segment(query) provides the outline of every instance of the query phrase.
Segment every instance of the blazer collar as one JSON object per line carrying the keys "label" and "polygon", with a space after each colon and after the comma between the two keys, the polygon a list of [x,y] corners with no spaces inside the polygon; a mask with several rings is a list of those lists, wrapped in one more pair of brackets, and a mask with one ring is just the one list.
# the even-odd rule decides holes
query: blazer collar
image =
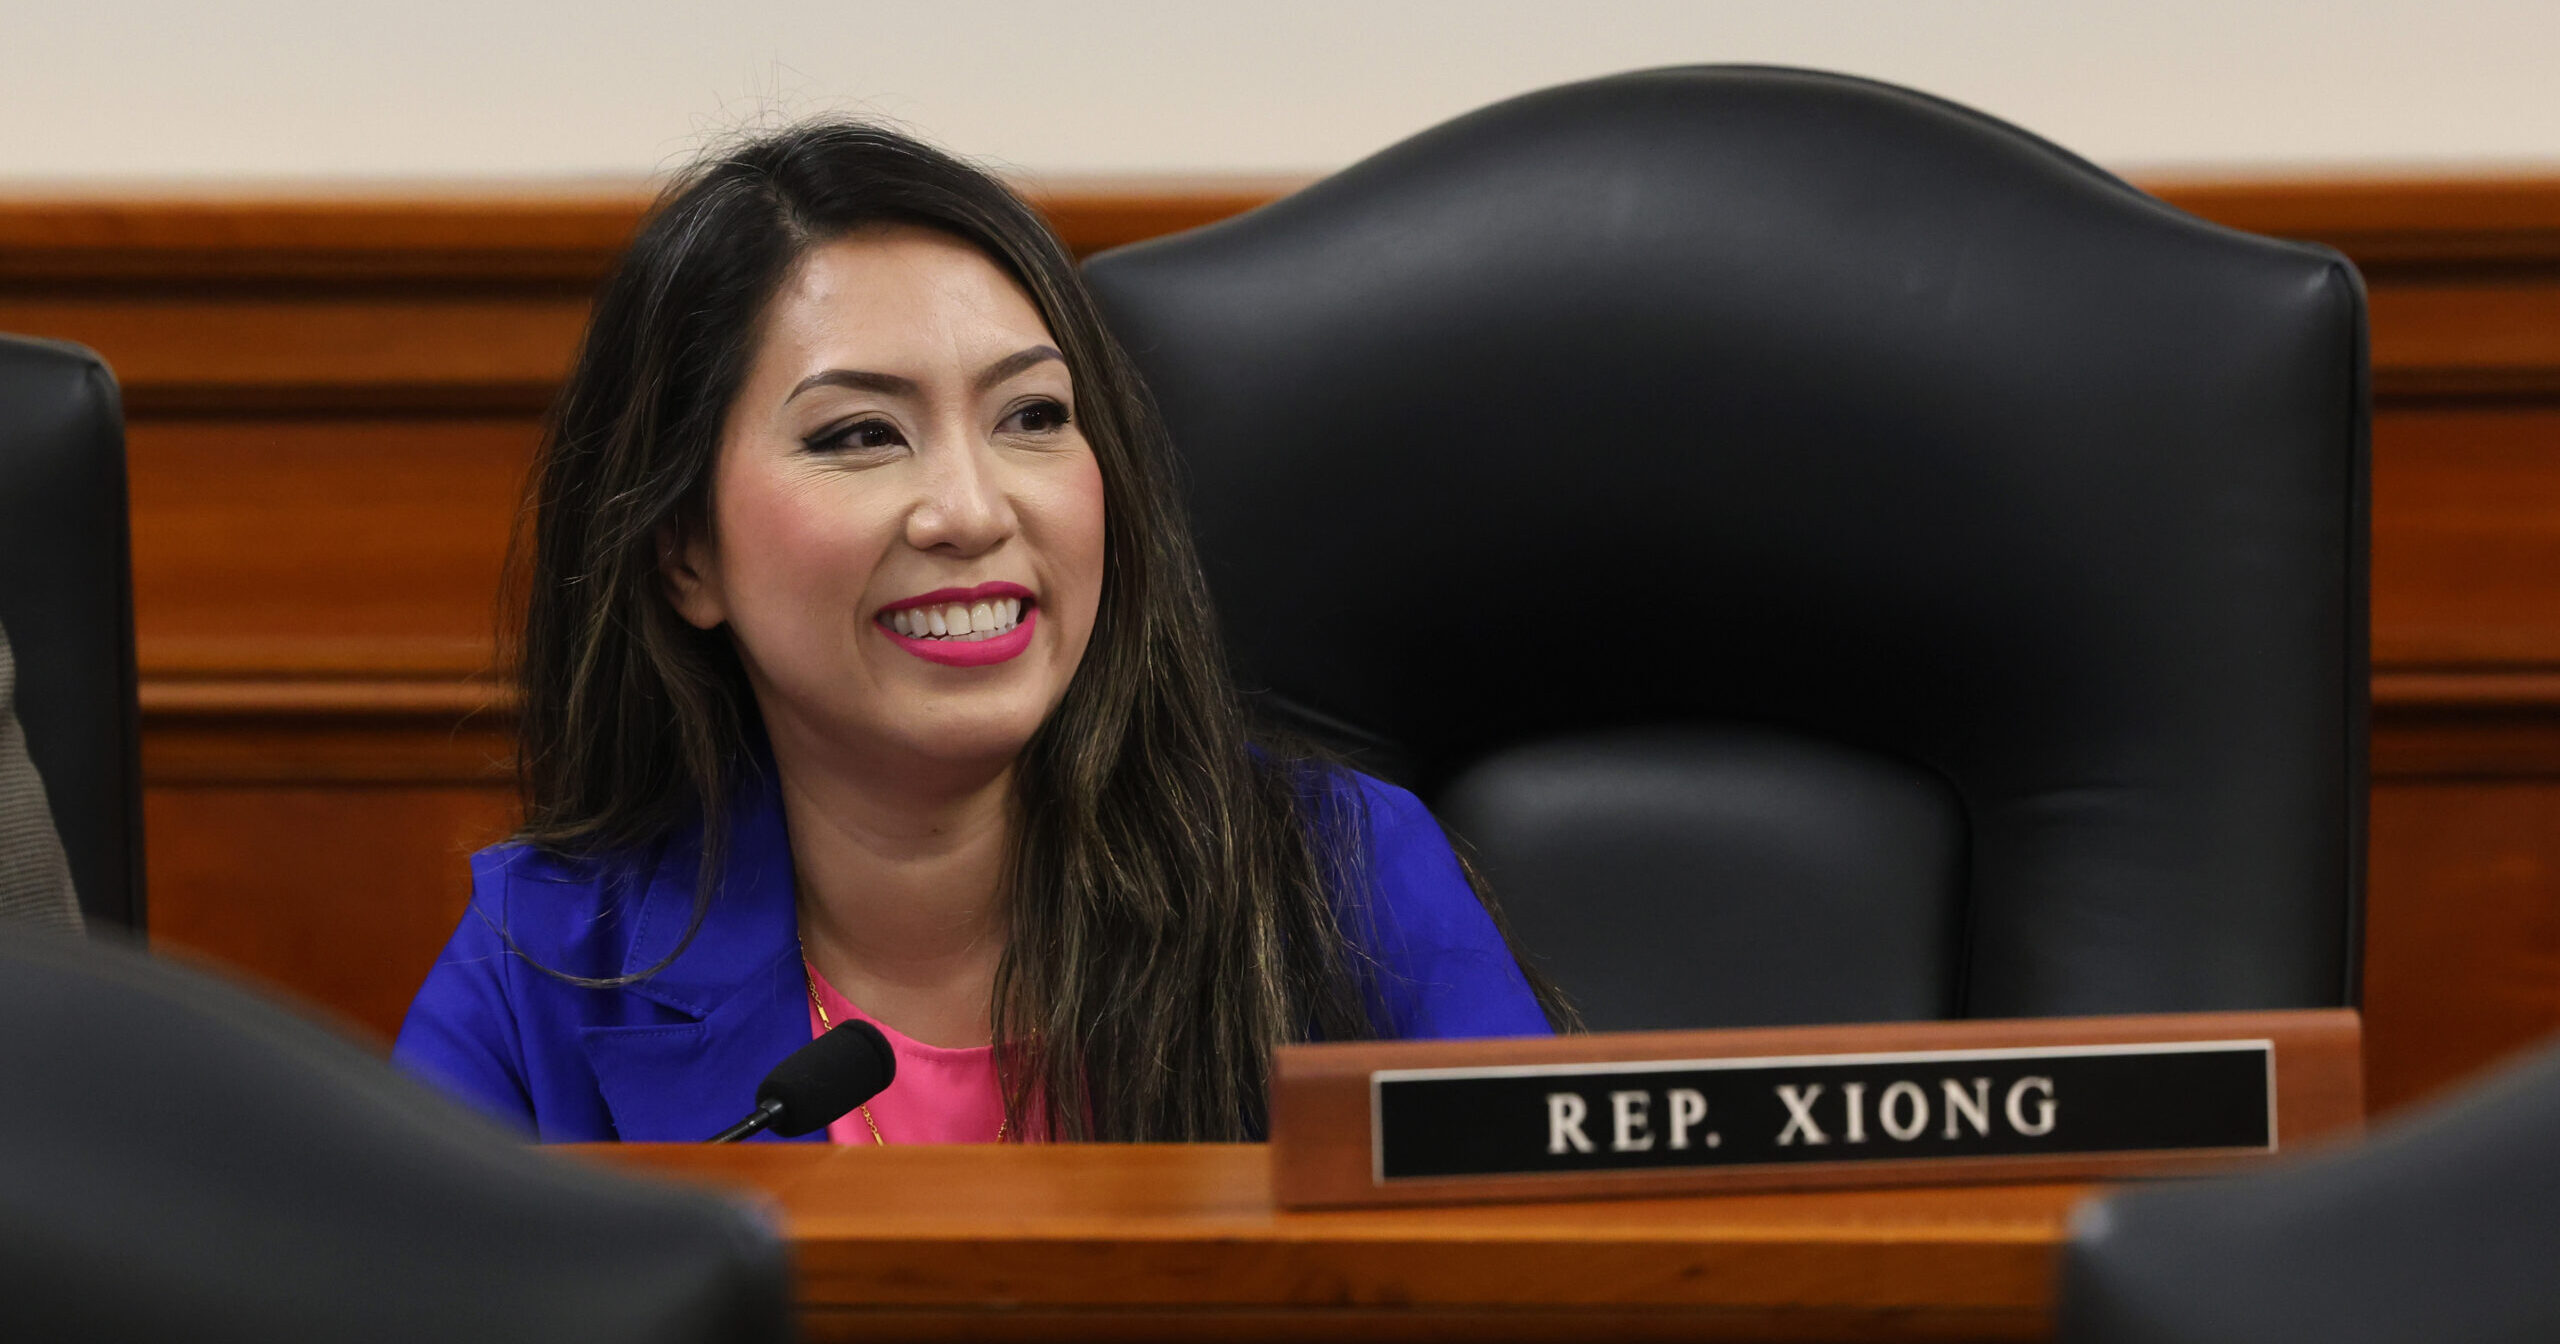
{"label": "blazer collar", "polygon": [[757,762],[756,772],[740,785],[711,901],[689,944],[701,844],[698,830],[665,846],[643,892],[622,973],[636,974],[683,948],[666,967],[624,990],[692,1019],[686,1022],[586,1027],[582,1040],[619,1136],[626,1141],[700,1141],[753,1109],[755,1089],[774,1064],[811,1039],[798,939],[795,883],[787,833],[769,762]]}
{"label": "blazer collar", "polygon": [[697,1019],[706,1018],[784,951],[798,948],[796,881],[787,830],[770,764],[751,760],[750,772],[735,792],[724,850],[708,907],[689,944],[684,940],[692,925],[702,843],[700,828],[694,828],[663,848],[642,897],[621,974],[636,975],[674,954],[674,960],[652,976],[632,983],[629,991]]}

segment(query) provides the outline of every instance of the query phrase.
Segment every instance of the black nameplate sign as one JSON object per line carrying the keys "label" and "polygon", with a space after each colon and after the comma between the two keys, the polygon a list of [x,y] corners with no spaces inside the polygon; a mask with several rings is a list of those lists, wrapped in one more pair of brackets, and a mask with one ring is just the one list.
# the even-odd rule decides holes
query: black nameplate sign
{"label": "black nameplate sign", "polygon": [[1612,1063],[1380,1070],[1370,1073],[1375,1182],[1456,1177],[2145,1152],[2271,1152],[2276,1146],[2274,1046],[2266,1039]]}

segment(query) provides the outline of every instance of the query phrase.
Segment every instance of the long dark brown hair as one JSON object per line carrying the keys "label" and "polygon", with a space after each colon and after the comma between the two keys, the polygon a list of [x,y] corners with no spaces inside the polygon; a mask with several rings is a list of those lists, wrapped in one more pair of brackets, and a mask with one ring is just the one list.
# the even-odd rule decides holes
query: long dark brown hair
{"label": "long dark brown hair", "polygon": [[1053,1137],[1152,1141],[1244,1139],[1263,1131],[1269,1052],[1283,1040],[1369,1038],[1382,1028],[1374,965],[1362,952],[1364,818],[1357,789],[1311,750],[1255,733],[1226,670],[1185,520],[1170,482],[1170,448],[1134,369],[1105,328],[1067,252],[1031,209],[989,175],[891,130],[824,120],[760,135],[704,158],[668,187],[600,294],[576,366],[554,410],[532,485],[520,663],[523,841],[571,856],[643,852],[698,821],[703,837],[694,930],[713,899],[732,792],[760,763],[761,722],[729,634],[686,624],[662,595],[658,538],[703,524],[724,419],[750,365],[762,312],[809,248],[878,223],[921,224],[973,243],[1024,287],[1060,346],[1074,382],[1077,420],[1098,461],[1105,494],[1105,576],[1091,641],[1062,701],[1018,761],[1006,898],[1010,929],[990,1009],[1015,1134],[1033,1107]]}

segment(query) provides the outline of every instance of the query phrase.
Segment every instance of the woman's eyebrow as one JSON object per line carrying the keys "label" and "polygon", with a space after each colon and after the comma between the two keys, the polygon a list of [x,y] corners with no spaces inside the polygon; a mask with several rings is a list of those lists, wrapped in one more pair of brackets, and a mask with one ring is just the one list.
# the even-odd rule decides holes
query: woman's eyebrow
{"label": "woman's eyebrow", "polygon": [[1030,368],[1048,361],[1064,362],[1062,352],[1051,346],[1042,344],[1028,347],[996,362],[980,373],[975,381],[975,391],[984,392]]}
{"label": "woman's eyebrow", "polygon": [[919,388],[913,380],[901,376],[868,371],[838,368],[821,371],[802,380],[785,399],[785,404],[813,388],[829,386],[868,391],[891,396],[913,396]]}
{"label": "woman's eyebrow", "polygon": [[[784,398],[786,403],[817,387],[839,387],[892,396],[914,396],[920,390],[914,380],[898,375],[870,371],[838,368],[821,371],[805,378]],[[984,392],[1030,368],[1048,361],[1063,361],[1063,354],[1054,347],[1043,344],[1025,348],[990,365],[977,376],[973,383],[974,391]]]}

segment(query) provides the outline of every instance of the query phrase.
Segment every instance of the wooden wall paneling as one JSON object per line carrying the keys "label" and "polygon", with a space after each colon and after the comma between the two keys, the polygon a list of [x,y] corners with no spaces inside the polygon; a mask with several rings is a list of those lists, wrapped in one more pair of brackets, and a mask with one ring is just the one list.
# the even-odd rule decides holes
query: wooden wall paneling
{"label": "wooden wall paneling", "polygon": [[[269,198],[132,194],[73,201],[0,197],[0,328],[84,341],[104,353],[125,383],[131,434],[153,910],[158,937],[207,950],[385,1031],[459,908],[463,850],[505,829],[506,704],[488,674],[498,565],[539,414],[568,363],[588,295],[641,216],[642,188],[606,185]],[[2153,183],[2171,202],[2240,228],[2333,243],[2357,261],[2371,288],[2377,393],[2374,535],[2375,766],[2368,1069],[2377,1102],[2406,1101],[2560,1024],[2548,937],[2560,900],[2548,839],[2560,800],[2560,179],[2342,180]],[[1213,221],[1277,196],[1291,183],[1236,181],[1053,184],[1035,197],[1079,254]]]}
{"label": "wooden wall paneling", "polygon": [[183,949],[314,1004],[387,1044],[413,994],[462,912],[470,891],[465,859],[472,850],[505,837],[513,815],[513,790],[503,780],[491,783],[151,783],[145,792],[153,945]]}
{"label": "wooden wall paneling", "polygon": [[139,661],[149,679],[224,677],[480,677],[493,663],[501,566],[539,428],[530,416],[368,415],[175,416],[140,414],[128,430]]}
{"label": "wooden wall paneling", "polygon": [[2369,277],[2369,309],[2376,392],[2387,404],[2394,398],[2424,396],[2560,395],[2560,268],[2546,275],[2538,267],[2511,270],[2475,270],[2442,278],[2426,275],[2404,277],[2391,269]]}
{"label": "wooden wall paneling", "polygon": [[[2375,663],[2384,669],[2560,669],[2560,400],[2482,399],[2384,403],[2376,417],[2373,454],[2372,646]],[[2550,368],[2560,374],[2560,349],[2555,349]]]}
{"label": "wooden wall paneling", "polygon": [[2372,830],[2366,1004],[2369,1101],[2378,1111],[2417,1100],[2560,1032],[2560,860],[2560,784],[2544,779],[2383,779],[2374,788],[2370,816]]}
{"label": "wooden wall paneling", "polygon": [[[2560,729],[2560,352],[2547,367],[2484,368],[2478,355],[2527,345],[2521,336],[2469,342],[2471,366],[2447,356],[2459,347],[2440,342],[2431,368],[2399,381],[2431,390],[2380,397],[2375,420],[2372,598],[2374,701],[2365,972],[2368,1092],[2377,1111],[2422,1101],[2560,1030]],[[2391,282],[2388,270],[2376,284],[2377,353],[2421,347],[2420,334],[2385,343],[2378,325],[2404,310],[2379,301]],[[2486,303],[2473,316],[2486,325],[2513,311]]]}
{"label": "wooden wall paneling", "polygon": [[213,961],[305,1002],[385,1044],[468,899],[467,855],[508,835],[516,815],[511,733],[502,697],[484,681],[256,678],[159,678],[145,685],[145,811],[151,942]]}

